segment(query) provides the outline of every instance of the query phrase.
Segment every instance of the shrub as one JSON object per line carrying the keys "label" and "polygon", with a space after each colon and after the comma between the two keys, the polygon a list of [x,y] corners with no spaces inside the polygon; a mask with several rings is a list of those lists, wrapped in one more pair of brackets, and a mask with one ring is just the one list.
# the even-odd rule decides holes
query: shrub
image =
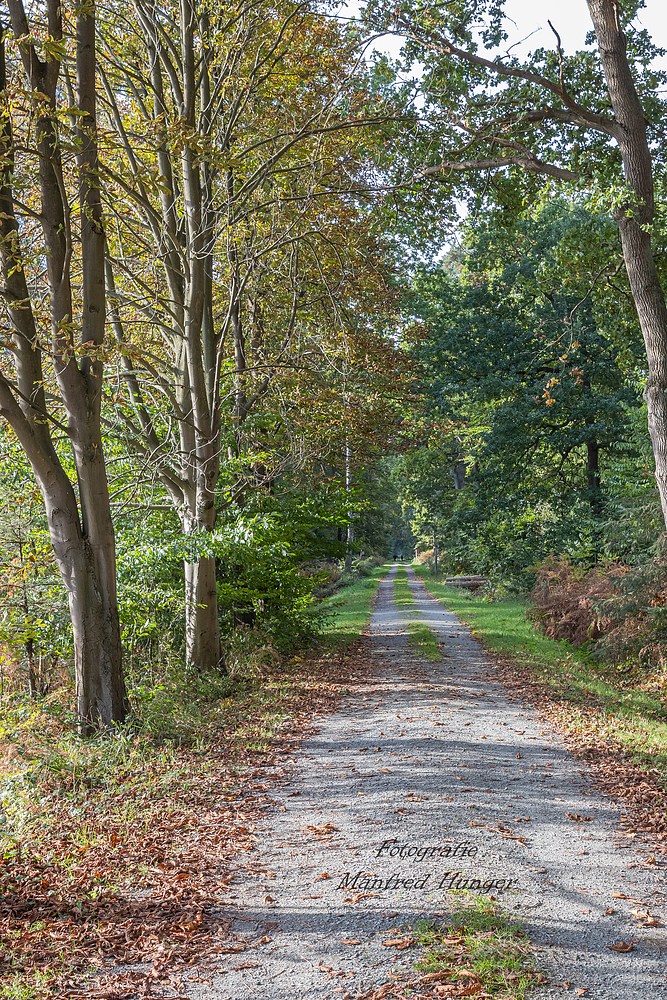
{"label": "shrub", "polygon": [[586,570],[572,565],[567,559],[551,559],[539,568],[532,597],[533,607],[531,616],[546,635],[556,639],[565,639],[578,646],[590,643],[591,650],[600,658],[615,664],[633,662],[652,667],[664,667],[667,663],[667,559],[662,556],[646,564],[631,568],[623,564],[613,564]]}
{"label": "shrub", "polygon": [[577,646],[599,639],[612,625],[612,619],[606,608],[609,600],[618,593],[618,581],[629,572],[628,566],[613,565],[602,568],[585,569],[574,565],[565,557],[549,559],[538,568],[532,596],[533,609],[531,616],[548,638],[565,639]]}

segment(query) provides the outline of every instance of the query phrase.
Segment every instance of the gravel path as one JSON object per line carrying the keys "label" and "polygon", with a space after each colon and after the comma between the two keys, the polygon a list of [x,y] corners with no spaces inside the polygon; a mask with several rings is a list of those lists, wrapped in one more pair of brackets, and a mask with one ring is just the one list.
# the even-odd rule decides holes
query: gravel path
{"label": "gravel path", "polygon": [[[667,1000],[667,931],[640,925],[630,911],[643,908],[658,916],[666,912],[667,872],[643,861],[649,852],[619,836],[619,809],[611,799],[590,790],[586,768],[569,753],[555,732],[523,705],[507,697],[470,631],[431,597],[409,571],[420,620],[427,621],[442,643],[442,661],[433,664],[415,658],[407,644],[404,619],[393,603],[393,570],[381,585],[370,631],[374,664],[368,684],[322,724],[296,755],[292,780],[277,792],[277,807],[266,815],[258,830],[258,851],[248,876],[234,885],[227,912],[235,917],[235,931],[253,946],[242,953],[224,955],[213,979],[189,986],[192,1000],[272,1000],[351,996],[385,982],[391,970],[410,968],[415,951],[398,952],[381,944],[415,919],[446,914],[449,880],[462,877],[493,881],[488,891],[525,923],[551,983],[539,998],[566,996],[563,981],[595,1000]],[[440,856],[418,857],[400,846],[445,849]],[[636,942],[632,953],[615,953],[608,946],[621,940]],[[384,881],[382,888],[364,885],[364,872]],[[414,880],[416,885],[396,885],[397,879]]]}

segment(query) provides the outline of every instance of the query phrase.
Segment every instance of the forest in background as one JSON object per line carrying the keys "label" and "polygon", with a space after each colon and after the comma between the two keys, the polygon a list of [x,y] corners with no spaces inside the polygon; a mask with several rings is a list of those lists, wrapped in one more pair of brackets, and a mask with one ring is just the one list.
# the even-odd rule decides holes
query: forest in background
{"label": "forest in background", "polygon": [[[322,629],[323,598],[382,560],[438,550],[442,572],[488,576],[491,594],[535,592],[544,628],[585,644],[632,621],[632,644],[615,643],[614,657],[645,655],[662,665],[664,565],[662,543],[667,487],[667,311],[664,294],[664,73],[655,66],[662,50],[634,22],[636,2],[615,19],[613,3],[589,2],[594,30],[584,51],[565,53],[555,24],[551,48],[507,56],[501,2],[371,8],[351,23],[336,4],[240,2],[211,8],[194,0],[86,8],[11,1],[2,34],[1,230],[4,347],[0,385],[3,514],[0,529],[2,696],[6,706],[25,696],[75,704],[83,733],[123,720],[173,679],[252,672],[312,641]],[[368,38],[387,31],[405,40],[401,58],[368,54]]]}

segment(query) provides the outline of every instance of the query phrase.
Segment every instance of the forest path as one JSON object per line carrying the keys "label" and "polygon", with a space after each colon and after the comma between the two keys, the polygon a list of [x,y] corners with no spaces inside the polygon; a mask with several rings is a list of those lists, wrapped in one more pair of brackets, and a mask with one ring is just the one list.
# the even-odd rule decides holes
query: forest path
{"label": "forest path", "polygon": [[[665,872],[642,862],[641,848],[619,836],[619,808],[611,799],[590,790],[591,776],[537,714],[506,694],[481,648],[460,621],[429,594],[409,570],[419,620],[426,621],[443,644],[439,663],[416,658],[407,643],[405,619],[393,602],[394,568],[381,584],[370,628],[371,667],[368,682],[321,723],[294,758],[291,780],[275,792],[277,807],[267,812],[257,829],[258,849],[245,878],[236,880],[224,914],[235,919],[234,931],[252,947],[242,953],[225,955],[211,979],[189,984],[192,1000],[275,1000],[353,997],[387,981],[390,970],[406,970],[413,964],[416,950],[398,951],[382,944],[415,919],[447,914],[447,893],[438,886],[446,872],[461,871],[471,878],[516,880],[510,890],[494,892],[503,907],[521,918],[538,950],[552,985],[540,991],[540,998],[567,996],[582,988],[591,1000],[631,1000],[667,998],[667,938],[664,928],[640,927],[630,912],[640,903],[654,914],[664,914],[667,895]],[[377,853],[384,842],[395,839],[398,846],[435,847],[467,844],[477,848],[476,856],[419,859]],[[416,879],[429,875],[425,886],[382,889],[367,897],[361,887],[340,886],[347,872],[352,880],[357,872]],[[632,953],[615,953],[608,947],[621,940],[637,942]],[[567,815],[592,818],[573,822]]]}

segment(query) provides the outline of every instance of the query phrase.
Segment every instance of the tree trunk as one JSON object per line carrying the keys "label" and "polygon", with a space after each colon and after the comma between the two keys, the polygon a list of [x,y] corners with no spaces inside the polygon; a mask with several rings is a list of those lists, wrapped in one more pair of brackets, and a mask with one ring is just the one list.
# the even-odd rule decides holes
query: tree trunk
{"label": "tree trunk", "polygon": [[619,21],[617,0],[587,0],[599,47],[600,57],[615,118],[620,127],[617,139],[622,157],[625,177],[635,196],[634,202],[618,212],[617,217],[625,265],[646,348],[649,375],[646,390],[648,421],[656,468],[656,478],[664,520],[667,526],[667,306],[655,263],[650,232],[646,231],[654,220],[655,202],[652,158],[648,142],[645,116],[636,88],[627,56],[626,40]]}
{"label": "tree trunk", "polygon": [[[346,531],[346,543],[345,572],[350,573],[352,569],[352,553],[354,541],[354,526],[351,519],[352,513],[348,512],[349,519]],[[351,473],[351,448],[349,443],[349,439],[346,435],[345,458],[345,485],[346,491],[349,495],[351,491],[352,476]]]}
{"label": "tree trunk", "polygon": [[222,662],[217,601],[216,570],[214,558],[201,558],[195,562],[185,562],[186,646],[186,662],[200,670],[215,670],[220,669]]}
{"label": "tree trunk", "polygon": [[109,605],[100,589],[92,555],[84,540],[76,559],[77,567],[73,575],[73,585],[68,594],[73,630],[76,677],[76,698],[80,729],[84,736],[123,720],[129,708],[122,672],[119,668],[121,661],[121,648],[118,618],[110,612]]}
{"label": "tree trunk", "polygon": [[586,442],[587,448],[587,464],[586,468],[588,501],[590,506],[592,516],[597,520],[601,519],[603,511],[599,457],[600,449],[597,439],[593,437]]}
{"label": "tree trunk", "polygon": [[[184,560],[185,601],[186,664],[202,671],[214,670],[221,671],[224,667],[221,645],[217,593],[216,565],[214,557],[201,556],[193,561]],[[215,508],[210,497],[210,505],[204,505],[198,516],[192,512],[183,519],[183,530],[185,534],[213,530],[215,519]]]}
{"label": "tree trunk", "polygon": [[[10,113],[3,116],[0,132],[0,255],[11,328],[16,387],[0,372],[0,414],[9,421],[27,456],[44,499],[52,546],[68,597],[74,640],[77,708],[81,733],[86,734],[124,719],[129,708],[123,678],[116,586],[115,542],[101,435],[102,349],[105,334],[104,237],[99,186],[96,109],[95,3],[86,4],[77,14],[76,33],[77,110],[81,261],[80,316],[75,319],[73,307],[70,208],[62,165],[58,107],[60,65],[55,44],[43,54],[35,49],[22,0],[10,0],[11,18],[29,87],[39,98],[34,132],[39,166],[42,242],[35,251],[45,258],[52,332],[50,354],[60,395],[51,411],[51,394],[46,396],[41,337],[32,303],[39,301],[41,311],[44,291],[29,289],[22,253],[22,230],[15,215],[13,189],[15,146]],[[72,447],[78,483],[78,497],[55,448],[50,421],[66,433]],[[53,0],[48,6],[49,35],[58,42],[62,35],[62,8]],[[0,47],[0,92],[6,89],[4,31]]]}
{"label": "tree trunk", "polygon": [[[57,564],[67,591],[74,643],[77,712],[80,730],[83,736],[125,719],[129,706],[123,677],[120,632],[116,598],[115,559],[109,557],[109,544],[113,553],[113,533],[108,505],[88,506],[82,527],[73,489],[64,475],[59,482],[35,469],[37,479],[45,501],[51,539]],[[92,543],[91,539],[105,538],[106,544]]]}
{"label": "tree trunk", "polygon": [[452,467],[452,476],[454,483],[454,487],[457,492],[461,490],[465,487],[466,475],[466,466],[464,461],[460,460],[456,460]]}

